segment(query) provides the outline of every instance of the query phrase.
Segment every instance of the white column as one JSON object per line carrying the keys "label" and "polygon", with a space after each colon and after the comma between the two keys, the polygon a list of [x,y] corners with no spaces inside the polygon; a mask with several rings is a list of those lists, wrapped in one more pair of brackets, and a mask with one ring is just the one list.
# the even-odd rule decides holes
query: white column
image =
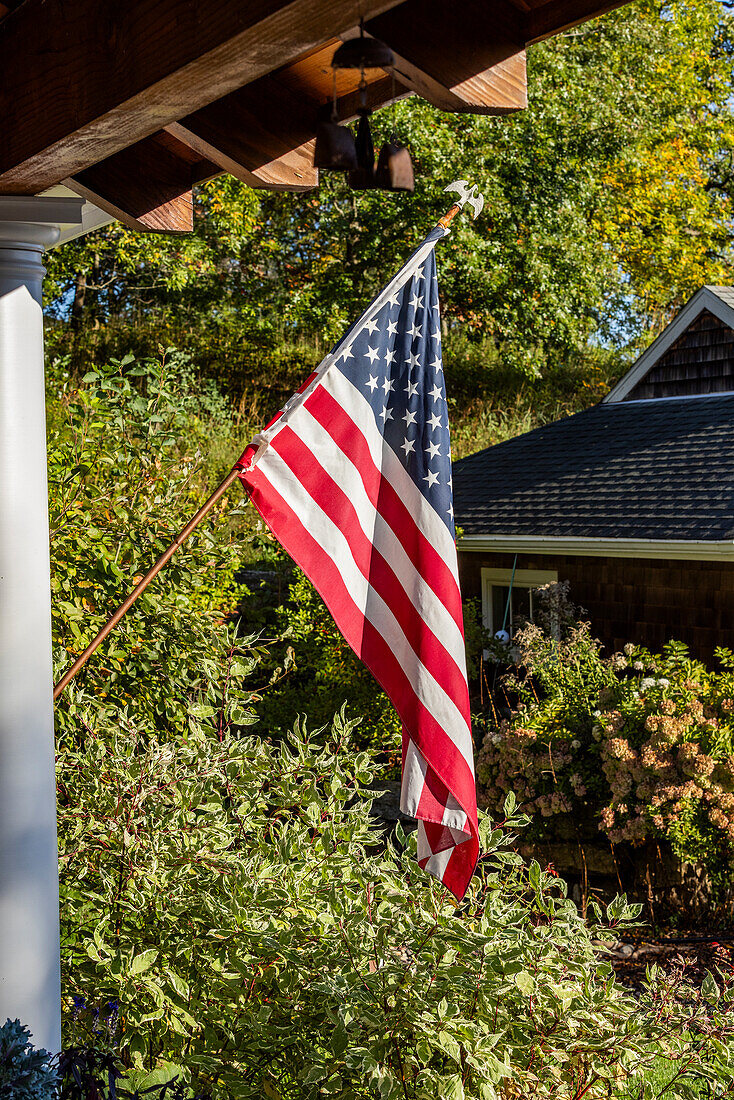
{"label": "white column", "polygon": [[41,290],[43,250],[58,239],[61,225],[80,222],[81,200],[27,197],[0,197],[0,1022],[17,1017],[31,1029],[34,1043],[56,1053],[60,1048],[60,1006],[58,880],[52,684],[48,509]]}

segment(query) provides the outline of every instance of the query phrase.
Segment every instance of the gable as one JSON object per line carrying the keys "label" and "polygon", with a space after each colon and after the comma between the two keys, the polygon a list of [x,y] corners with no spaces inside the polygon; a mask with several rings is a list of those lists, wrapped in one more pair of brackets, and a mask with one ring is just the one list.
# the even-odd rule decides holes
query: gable
{"label": "gable", "polygon": [[734,329],[705,308],[699,315],[622,400],[626,401],[689,396],[730,392],[734,390]]}
{"label": "gable", "polygon": [[630,401],[696,397],[734,392],[734,287],[705,286],[694,295],[661,334],[643,353],[626,374],[603,400],[604,405]]}

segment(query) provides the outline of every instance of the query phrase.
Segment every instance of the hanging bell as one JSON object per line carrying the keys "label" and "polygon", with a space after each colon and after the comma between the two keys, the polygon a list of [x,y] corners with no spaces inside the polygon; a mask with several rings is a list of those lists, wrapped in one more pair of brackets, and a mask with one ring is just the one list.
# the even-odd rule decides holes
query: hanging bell
{"label": "hanging bell", "polygon": [[414,175],[412,162],[409,151],[405,146],[398,145],[393,142],[387,142],[381,147],[376,172],[376,184],[382,190],[414,192]]}
{"label": "hanging bell", "polygon": [[339,125],[334,121],[320,123],[317,130],[314,153],[314,168],[338,171],[344,171],[356,169],[358,165],[357,153],[354,136],[348,127]]}
{"label": "hanging bell", "polygon": [[382,69],[392,68],[395,64],[395,57],[392,50],[383,42],[375,38],[365,36],[363,21],[360,26],[360,36],[348,40],[338,47],[332,58],[331,64],[333,69],[350,69],[355,70]]}
{"label": "hanging bell", "polygon": [[356,149],[357,167],[349,172],[349,185],[356,190],[369,189],[376,187],[375,172],[375,161],[374,146],[369,121],[370,109],[362,108],[359,112],[360,117],[357,129],[355,145]]}

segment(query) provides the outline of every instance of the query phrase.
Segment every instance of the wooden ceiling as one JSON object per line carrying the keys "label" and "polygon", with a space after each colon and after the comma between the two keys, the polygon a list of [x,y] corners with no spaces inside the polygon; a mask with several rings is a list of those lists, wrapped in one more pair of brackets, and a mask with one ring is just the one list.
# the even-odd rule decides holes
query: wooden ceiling
{"label": "wooden ceiling", "polygon": [[[0,0],[0,194],[35,194],[62,182],[129,226],[149,231],[186,232],[193,227],[193,185],[224,171],[258,188],[301,191],[317,186],[318,175],[312,164],[313,140],[319,120],[329,115],[332,91],[331,56],[340,42],[354,35],[360,15],[365,18],[366,32],[385,41],[396,54],[395,72],[369,71],[368,104],[375,108],[414,92],[444,111],[501,114],[527,105],[525,47],[617,6],[626,0],[379,0],[127,0]],[[349,119],[356,113],[358,73],[338,72],[338,117]]]}

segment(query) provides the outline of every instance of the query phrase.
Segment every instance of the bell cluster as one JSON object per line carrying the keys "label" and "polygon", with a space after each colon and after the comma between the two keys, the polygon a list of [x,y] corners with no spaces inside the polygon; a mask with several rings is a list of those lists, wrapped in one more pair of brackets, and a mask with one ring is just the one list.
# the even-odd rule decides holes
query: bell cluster
{"label": "bell cluster", "polygon": [[[386,44],[377,39],[365,36],[362,24],[360,37],[348,40],[336,50],[331,63],[334,76],[334,105],[331,120],[322,122],[317,130],[314,156],[314,165],[317,169],[346,172],[350,187],[360,190],[371,189],[412,192],[414,188],[414,174],[409,150],[394,139],[383,144],[376,159],[369,119],[371,112],[366,103],[366,87],[365,70],[370,69],[392,70],[395,63],[394,55]],[[355,134],[350,127],[339,123],[336,112],[336,73],[338,69],[358,70],[361,74],[360,85],[361,105],[358,111],[359,119]]]}

